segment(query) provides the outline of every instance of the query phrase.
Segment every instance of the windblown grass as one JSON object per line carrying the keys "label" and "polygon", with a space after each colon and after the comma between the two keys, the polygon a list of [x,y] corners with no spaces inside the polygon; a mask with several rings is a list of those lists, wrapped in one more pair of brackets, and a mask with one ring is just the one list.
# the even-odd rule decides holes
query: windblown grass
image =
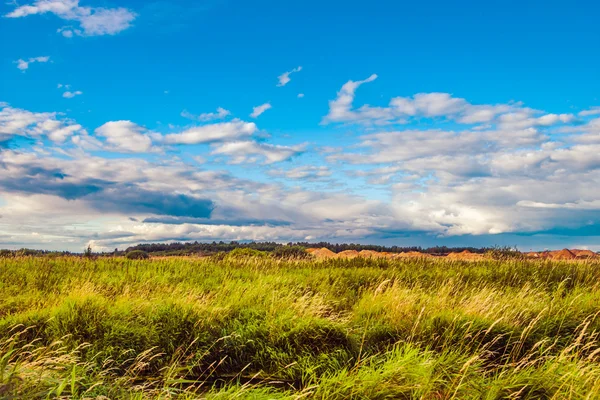
{"label": "windblown grass", "polygon": [[144,260],[31,257],[0,259],[0,398],[74,398],[147,399],[156,398],[213,399],[600,399],[600,262],[561,262],[516,260],[465,262],[440,259],[385,260],[381,259],[275,260],[265,255],[246,255],[208,258],[171,258]]}

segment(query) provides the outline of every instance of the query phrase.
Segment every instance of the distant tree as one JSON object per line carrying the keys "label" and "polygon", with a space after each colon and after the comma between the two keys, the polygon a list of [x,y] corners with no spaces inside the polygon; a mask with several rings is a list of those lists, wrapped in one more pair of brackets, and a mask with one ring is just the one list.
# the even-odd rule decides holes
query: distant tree
{"label": "distant tree", "polygon": [[93,257],[93,253],[92,249],[90,245],[88,245],[86,249],[84,251],[84,257],[88,258],[92,258]]}
{"label": "distant tree", "polygon": [[132,251],[131,251],[126,254],[126,258],[132,260],[139,260],[148,259],[150,255],[146,252],[141,250],[134,250]]}
{"label": "distant tree", "polygon": [[226,258],[233,259],[246,258],[250,257],[257,258],[265,258],[269,256],[266,252],[254,249],[246,248],[238,248],[233,250],[227,254]]}
{"label": "distant tree", "polygon": [[9,250],[4,249],[0,250],[0,258],[14,257],[14,252],[10,250]]}
{"label": "distant tree", "polygon": [[279,247],[272,251],[271,255],[275,258],[280,259],[292,260],[296,259],[296,260],[312,258],[312,255],[306,252],[306,248],[301,246],[293,245],[289,244],[286,246]]}
{"label": "distant tree", "polygon": [[492,258],[497,260],[520,259],[525,258],[525,255],[518,250],[516,246],[515,247],[505,246],[495,246],[487,250],[486,254]]}

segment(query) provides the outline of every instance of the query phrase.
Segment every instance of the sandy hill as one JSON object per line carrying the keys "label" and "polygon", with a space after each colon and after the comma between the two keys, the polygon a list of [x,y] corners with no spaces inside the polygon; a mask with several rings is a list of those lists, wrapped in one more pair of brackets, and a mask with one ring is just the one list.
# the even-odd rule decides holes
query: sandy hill
{"label": "sandy hill", "polygon": [[310,248],[306,250],[308,252],[317,258],[334,258],[338,255],[325,247],[320,249],[314,248]]}
{"label": "sandy hill", "polygon": [[355,250],[347,250],[337,253],[337,257],[340,258],[354,258],[359,256],[359,252]]}
{"label": "sandy hill", "polygon": [[446,257],[450,259],[463,260],[480,260],[484,259],[484,255],[480,254],[474,253],[468,250],[461,251],[463,252],[449,253]]}
{"label": "sandy hill", "polygon": [[590,250],[571,249],[570,251],[578,258],[596,258],[600,256],[594,252]]}
{"label": "sandy hill", "polygon": [[375,258],[382,258],[386,257],[386,254],[371,250],[363,250],[358,253],[361,257],[366,257],[366,258],[370,257]]}
{"label": "sandy hill", "polygon": [[433,256],[429,254],[417,252],[418,251],[411,251],[409,252],[405,252],[397,253],[394,258],[431,258],[435,256]]}
{"label": "sandy hill", "polygon": [[[350,259],[358,257],[369,258],[385,258],[392,259],[415,258],[436,258],[436,256],[415,251],[398,253],[380,252],[369,250],[363,250],[359,252],[355,250],[346,250],[336,254],[336,253],[326,248],[309,248],[305,250],[319,259],[332,258],[339,258]],[[590,250],[568,249],[554,251],[532,252],[523,253],[527,258],[561,260],[600,258],[599,255]],[[474,261],[487,259],[485,255],[465,250],[461,252],[449,253],[445,258],[456,260],[463,260]]]}
{"label": "sandy hill", "polygon": [[562,249],[564,250],[557,251],[553,251],[549,252],[549,255],[551,259],[556,260],[564,260],[575,259],[576,255],[568,249]]}

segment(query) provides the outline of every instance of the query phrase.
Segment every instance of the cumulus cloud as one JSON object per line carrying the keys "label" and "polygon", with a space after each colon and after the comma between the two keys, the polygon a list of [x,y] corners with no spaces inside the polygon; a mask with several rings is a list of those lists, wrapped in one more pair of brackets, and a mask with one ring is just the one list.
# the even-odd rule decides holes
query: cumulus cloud
{"label": "cumulus cloud", "polygon": [[198,218],[209,218],[213,208],[213,202],[200,196],[181,193],[169,193],[146,189],[136,185],[105,181],[98,179],[79,179],[75,176],[66,174],[60,169],[45,170],[41,167],[24,167],[15,178],[11,169],[11,164],[4,168],[6,173],[0,180],[0,187],[5,191],[14,193],[55,196],[66,200],[83,202],[88,208],[98,212],[125,214],[133,213],[155,215],[186,216]]}
{"label": "cumulus cloud", "polygon": [[539,126],[550,126],[555,124],[572,122],[576,117],[571,114],[545,114],[539,110],[523,107],[521,103],[473,105],[463,98],[455,97],[448,93],[435,92],[429,93],[418,93],[410,97],[395,97],[390,100],[388,105],[376,107],[365,104],[357,108],[353,105],[357,89],[361,86],[377,79],[377,75],[373,74],[365,80],[355,81],[351,80],[344,84],[334,100],[329,101],[329,112],[322,120],[322,124],[337,123],[356,123],[366,125],[376,125],[405,124],[417,118],[440,119],[455,121],[462,124],[476,125],[493,123],[504,128],[524,129]]}
{"label": "cumulus cloud", "polygon": [[61,143],[75,133],[86,133],[84,128],[80,125],[68,119],[61,118],[59,114],[55,112],[47,112],[37,113],[0,104],[0,140],[7,139],[13,136],[21,136],[39,139],[45,137],[54,142]]}
{"label": "cumulus cloud", "polygon": [[57,89],[61,89],[63,92],[62,97],[65,98],[70,99],[83,94],[83,92],[78,90],[71,90],[71,85],[69,84],[63,84],[59,83],[58,85],[57,83]]}
{"label": "cumulus cloud", "polygon": [[548,203],[529,201],[519,201],[516,205],[523,207],[541,208],[556,209],[567,209],[590,210],[600,210],[600,200],[594,200],[590,201],[579,201],[571,203],[555,204],[557,203]]}
{"label": "cumulus cloud", "polygon": [[224,155],[230,157],[230,164],[255,163],[261,160],[265,164],[270,164],[288,160],[294,156],[299,155],[305,149],[306,145],[288,146],[276,145],[251,141],[233,141],[215,145],[211,154],[216,155]]}
{"label": "cumulus cloud", "polygon": [[39,56],[41,57],[36,57],[30,58],[26,60],[22,59],[15,61],[16,64],[18,69],[24,72],[29,68],[30,64],[35,63],[45,63],[49,61],[51,57],[47,56]]}
{"label": "cumulus cloud", "polygon": [[264,104],[254,107],[253,108],[253,112],[249,115],[253,118],[256,118],[262,114],[267,110],[272,108],[271,104],[269,103],[264,103]]}
{"label": "cumulus cloud", "polygon": [[510,129],[523,129],[536,126],[550,126],[560,122],[565,123],[571,122],[576,118],[571,114],[546,114],[538,116],[536,111],[528,109],[524,109],[522,110],[508,113],[500,115],[498,119],[499,126]]}
{"label": "cumulus cloud", "polygon": [[284,86],[292,80],[289,76],[293,73],[300,72],[302,69],[301,65],[289,71],[285,72],[279,76],[278,77],[278,82],[277,86],[279,87],[283,87]]}
{"label": "cumulus cloud", "polygon": [[130,27],[137,15],[132,11],[122,7],[114,8],[80,6],[78,0],[37,0],[33,4],[20,6],[4,16],[11,18],[20,18],[32,15],[51,13],[64,20],[73,22],[79,25],[75,27],[71,26],[62,27],[57,31],[66,37],[83,36],[113,35]]}
{"label": "cumulus cloud", "polygon": [[[520,101],[503,104],[473,104],[465,99],[445,93],[419,93],[409,97],[395,97],[384,107],[354,106],[356,88],[377,78],[372,76],[364,80],[347,82],[329,104],[329,111],[322,122],[367,125],[370,133],[362,135],[348,146],[329,151],[325,159],[341,166],[353,164],[362,166],[346,171],[349,176],[365,180],[367,185],[382,185],[392,193],[393,199],[390,204],[397,220],[405,221],[413,230],[436,233],[443,236],[462,235],[493,235],[512,232],[538,232],[553,229],[558,226],[600,226],[596,210],[600,177],[600,119],[584,119],[597,114],[594,108],[579,113],[577,118],[572,113],[549,113],[524,106]],[[418,130],[413,123],[410,128],[404,125],[418,121]],[[455,129],[443,129],[439,126],[451,126]]]}
{"label": "cumulus cloud", "polygon": [[79,95],[81,95],[84,93],[81,91],[65,91],[62,95],[62,97],[67,98],[73,98]]}
{"label": "cumulus cloud", "polygon": [[[366,151],[358,153],[344,153],[331,155],[329,159],[368,165],[385,165],[372,168],[366,167],[354,174],[367,178],[370,184],[382,184],[397,183],[390,188],[395,195],[392,203],[397,217],[412,223],[412,228],[446,235],[476,235],[535,231],[547,229],[564,224],[580,226],[598,218],[589,212],[594,208],[600,182],[600,143],[554,143],[538,133],[535,140],[525,140],[523,145],[516,140],[520,135],[527,135],[530,131],[517,131],[514,141],[504,137],[503,132],[491,131],[486,132],[470,131],[408,131],[384,132],[364,136],[361,145]],[[571,214],[558,215],[552,211],[559,208]],[[563,206],[541,206],[545,203]]]}
{"label": "cumulus cloud", "polygon": [[357,81],[349,81],[343,85],[341,89],[337,94],[337,99],[329,101],[329,113],[324,119],[325,122],[337,122],[350,121],[360,119],[359,115],[351,110],[357,88],[366,83],[371,82],[377,79],[377,74],[373,74],[365,80]]}
{"label": "cumulus cloud", "polygon": [[[101,246],[115,247],[150,240],[232,240],[238,239],[273,240],[307,240],[311,238],[354,237],[373,232],[361,226],[365,221],[375,227],[382,225],[371,217],[377,212],[381,214],[384,209],[379,202],[341,193],[326,194],[297,190],[285,190],[282,186],[239,179],[225,172],[197,170],[176,162],[158,164],[139,159],[107,159],[87,156],[70,160],[10,151],[0,152],[0,191],[5,202],[0,208],[0,212],[9,216],[5,221],[11,227],[6,233],[13,238],[21,235],[20,242],[35,242],[18,227],[25,226],[36,226],[36,230],[46,241],[60,241],[61,245],[79,248],[81,242],[93,239]],[[69,226],[86,221],[93,222],[102,219],[102,224],[95,225],[100,230],[90,231],[84,227],[75,231]]]}
{"label": "cumulus cloud", "polygon": [[98,136],[105,138],[108,149],[120,152],[141,153],[148,152],[153,150],[152,140],[146,129],[130,121],[121,120],[123,121],[114,121],[108,122],[97,128],[94,133]]}
{"label": "cumulus cloud", "polygon": [[286,170],[278,169],[271,170],[269,173],[274,176],[281,176],[289,179],[298,180],[318,180],[330,177],[332,173],[328,166],[302,166]]}
{"label": "cumulus cloud", "polygon": [[216,120],[223,119],[232,114],[231,112],[221,107],[218,107],[216,112],[212,113],[203,113],[197,116],[190,113],[185,110],[180,115],[185,118],[206,122]]}
{"label": "cumulus cloud", "polygon": [[572,136],[572,140],[579,143],[600,143],[600,118],[596,118],[591,120],[584,124],[575,128],[572,132],[578,133],[576,135]]}
{"label": "cumulus cloud", "polygon": [[[11,243],[73,243],[78,250],[82,240],[93,240],[98,246],[112,248],[138,242],[162,240],[301,240],[366,241],[393,240],[416,232],[436,240],[472,240],[473,236],[508,234],[531,235],[565,229],[575,232],[600,226],[598,198],[600,185],[600,119],[592,114],[550,113],[513,102],[502,104],[474,104],[458,96],[435,92],[392,98],[386,107],[352,106],[359,86],[375,79],[371,76],[367,80],[347,83],[336,97],[332,123],[344,124],[344,140],[336,140],[336,147],[272,144],[265,141],[268,136],[253,123],[235,119],[212,123],[224,110],[205,114],[206,124],[185,128],[163,127],[160,134],[128,120],[107,122],[88,134],[84,128],[59,113],[36,113],[0,104],[0,140],[18,135],[35,140],[15,150],[8,146],[0,147],[0,210],[3,233]],[[94,150],[156,154],[104,158]],[[73,226],[95,227],[76,231]],[[244,164],[243,169],[226,164]],[[357,124],[350,131],[346,124]]]}
{"label": "cumulus cloud", "polygon": [[596,115],[600,115],[600,107],[591,107],[590,109],[579,112],[578,115],[583,117],[588,116]]}
{"label": "cumulus cloud", "polygon": [[179,133],[173,133],[165,135],[164,140],[165,144],[194,144],[207,143],[228,140],[233,140],[250,136],[256,132],[257,128],[255,124],[238,120],[234,120],[230,122],[218,123],[200,126],[188,129]]}

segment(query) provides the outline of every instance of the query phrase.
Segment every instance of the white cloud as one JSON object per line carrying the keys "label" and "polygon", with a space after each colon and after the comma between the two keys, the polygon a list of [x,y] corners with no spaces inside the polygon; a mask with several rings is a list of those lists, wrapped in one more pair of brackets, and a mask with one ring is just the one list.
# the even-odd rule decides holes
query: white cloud
{"label": "white cloud", "polygon": [[[378,125],[405,124],[411,121],[422,119],[444,119],[470,125],[485,124],[495,124],[503,128],[522,129],[539,126],[549,126],[561,123],[568,123],[573,121],[575,117],[571,114],[545,114],[539,110],[523,107],[521,103],[491,104],[474,105],[462,98],[454,97],[448,93],[435,92],[429,93],[418,93],[411,97],[393,97],[387,106],[375,107],[365,104],[357,108],[353,106],[356,91],[361,85],[374,81],[378,76],[374,74],[362,81],[349,81],[343,85],[336,98],[329,102],[329,113],[322,119],[323,124],[332,123],[356,123],[366,125]],[[482,129],[487,126],[479,125],[477,129]]]}
{"label": "white cloud", "polygon": [[29,65],[29,62],[22,59],[20,59],[15,62],[16,64],[17,62],[17,68],[24,72],[24,71],[28,69]]}
{"label": "white cloud", "polygon": [[129,28],[136,17],[135,13],[125,8],[112,8],[80,6],[78,0],[37,0],[31,5],[20,6],[5,16],[11,18],[19,18],[39,14],[51,13],[64,20],[69,21],[73,21],[79,23],[79,27],[66,26],[57,31],[66,37],[79,36],[90,36],[113,35]]}
{"label": "white cloud", "polygon": [[265,164],[270,164],[287,160],[300,153],[305,149],[306,145],[290,146],[285,146],[260,143],[253,141],[234,141],[215,145],[211,154],[216,155],[225,155],[230,157],[230,164],[255,163],[261,160]]}
{"label": "white cloud", "polygon": [[600,210],[600,200],[594,200],[590,201],[579,201],[571,203],[555,204],[557,203],[548,203],[529,201],[520,201],[516,204],[521,207],[541,208],[554,209],[565,209],[588,210]]}
{"label": "white cloud", "polygon": [[332,173],[328,166],[302,166],[287,170],[273,170],[268,173],[274,176],[282,176],[289,179],[300,180],[317,180],[330,177]]}
{"label": "white cloud", "polygon": [[[384,107],[352,106],[357,87],[372,78],[347,85],[337,99],[338,123],[360,123],[332,147],[312,146],[322,152],[308,153],[308,144],[286,146],[261,142],[256,124],[237,120],[206,124],[160,135],[130,121],[111,121],[97,128],[93,135],[59,113],[36,113],[0,104],[0,141],[18,135],[34,139],[16,151],[4,148],[0,152],[1,229],[16,243],[37,243],[43,239],[58,247],[92,238],[98,246],[113,247],[146,240],[305,240],[374,240],[416,230],[439,238],[456,235],[489,235],[514,232],[541,232],[562,228],[576,229],[600,225],[598,217],[600,190],[600,118],[578,118],[568,113],[550,113],[526,107],[516,101],[505,104],[474,104],[446,93],[420,93],[407,97],[395,97]],[[160,151],[162,146],[171,151],[151,157],[105,157],[87,153],[102,149],[127,153]],[[230,171],[251,170],[257,180],[241,179],[232,172],[214,170],[227,164],[250,164]],[[196,215],[206,211],[206,198],[215,204],[211,219]],[[207,143],[211,145],[169,149],[167,145]],[[219,109],[202,117],[211,120],[226,112]],[[303,153],[302,158],[274,168],[273,164],[290,160]],[[89,231],[72,227],[93,226]],[[326,187],[321,194],[314,187]],[[62,145],[48,145],[48,140]]]}
{"label": "white cloud", "polygon": [[20,59],[14,62],[17,64],[17,68],[24,72],[28,69],[30,64],[36,62],[41,63],[45,63],[49,61],[51,57],[47,56],[39,56],[41,57],[36,57],[30,58],[26,60]]}
{"label": "white cloud", "polygon": [[289,71],[285,72],[279,76],[278,77],[278,82],[277,86],[279,87],[283,87],[284,86],[292,80],[289,76],[293,73],[300,72],[302,69],[301,65]]}
{"label": "white cloud", "polygon": [[218,107],[216,112],[212,113],[203,113],[197,116],[194,115],[186,111],[187,110],[182,111],[181,116],[185,118],[202,121],[202,122],[206,122],[216,120],[223,119],[231,115],[231,112],[221,107]]}
{"label": "white cloud", "polygon": [[71,140],[74,145],[79,149],[86,151],[96,151],[100,150],[104,148],[104,144],[96,138],[87,134],[88,133],[83,133],[76,135],[72,136]]}
{"label": "white cloud", "polygon": [[582,126],[577,127],[575,132],[579,133],[572,137],[572,140],[579,143],[600,143],[600,118],[596,118],[591,120]]}
{"label": "white cloud", "polygon": [[536,126],[549,126],[554,125],[560,122],[564,123],[568,123],[573,121],[575,117],[571,114],[547,114],[537,117],[540,113],[535,110],[524,108],[525,109],[510,112],[499,116],[498,119],[498,125],[506,129],[524,129]]}
{"label": "white cloud", "polygon": [[59,83],[56,88],[64,90],[64,91],[61,97],[70,99],[83,94],[83,92],[78,90],[71,91],[71,85],[69,84],[63,84]]}
{"label": "white cloud", "polygon": [[[473,235],[536,231],[559,226],[581,226],[596,218],[585,211],[596,210],[600,184],[600,141],[556,143],[533,128],[521,130],[447,132],[442,130],[382,132],[363,136],[357,152],[333,154],[327,159],[377,166],[373,168],[364,167],[353,175],[368,178],[369,184],[384,184],[397,183],[390,188],[395,193],[392,202],[396,218],[411,224],[416,229],[448,235]],[[560,115],[551,119],[561,119]]]}
{"label": "white cloud", "polygon": [[600,115],[600,107],[591,107],[590,109],[582,111],[577,114],[580,116],[587,116]]}
{"label": "white cloud", "polygon": [[420,93],[415,95],[412,99],[399,97],[391,99],[390,104],[396,114],[401,115],[413,116],[419,114],[428,117],[444,116],[453,115],[463,111],[468,103],[463,98],[455,98],[447,93]]}
{"label": "white cloud", "polygon": [[256,132],[257,128],[255,124],[246,122],[239,120],[234,120],[230,122],[217,123],[191,128],[179,133],[166,134],[163,141],[167,144],[195,144],[237,139],[250,136]]}
{"label": "white cloud", "polygon": [[62,97],[67,98],[73,98],[76,96],[81,95],[84,93],[80,91],[72,91],[74,92],[69,91],[65,91],[62,95]]}
{"label": "white cloud", "polygon": [[[304,240],[308,238],[350,238],[363,236],[374,232],[369,228],[382,225],[372,215],[386,213],[381,203],[342,193],[327,194],[298,190],[287,190],[280,185],[266,184],[236,178],[225,172],[199,170],[196,166],[166,161],[152,163],[142,159],[105,159],[87,155],[70,159],[43,157],[30,153],[6,151],[0,153],[0,189],[4,202],[0,207],[6,233],[17,243],[36,243],[36,247],[74,248],[79,251],[85,242],[92,238],[98,246],[119,247],[146,240],[161,241],[184,237],[193,240],[229,240],[244,239],[267,240]],[[194,200],[208,196],[216,205],[210,219],[178,223],[140,222],[158,212],[175,213],[175,220],[186,213],[182,206],[194,211]],[[40,238],[31,238],[30,231],[37,231],[46,244],[39,244]],[[157,203],[159,207],[147,212],[148,206]],[[179,207],[169,206],[174,199]],[[124,187],[128,190],[113,189]]]}
{"label": "white cloud", "polygon": [[449,132],[437,130],[407,130],[403,131],[383,132],[363,136],[360,146],[372,150],[368,152],[352,153],[346,152],[328,157],[329,159],[357,163],[385,163],[406,161],[417,158],[429,157],[439,154],[449,155],[458,154],[476,154],[483,151],[488,144],[479,132]]}
{"label": "white cloud", "polygon": [[253,118],[256,118],[266,111],[267,110],[272,108],[271,104],[269,103],[265,103],[259,106],[253,107],[253,112],[249,115]]}
{"label": "white cloud", "polygon": [[[526,107],[521,103],[475,105],[446,93],[420,93],[410,97],[396,97],[385,107],[353,106],[356,88],[373,80],[373,76],[363,81],[348,81],[330,104],[329,112],[322,122],[357,123],[363,125],[389,125],[377,132],[361,136],[359,142],[332,152],[325,158],[330,161],[366,165],[361,170],[349,170],[348,175],[365,179],[369,185],[385,185],[395,194],[392,203],[396,219],[411,224],[414,229],[438,233],[442,235],[475,235],[544,230],[559,226],[575,227],[590,223],[600,223],[590,212],[597,209],[600,181],[600,120],[592,119],[583,124],[571,113],[553,114]],[[441,119],[459,125],[456,131],[436,128]],[[421,129],[402,129],[398,127],[411,121],[420,123]],[[597,114],[593,108],[579,113],[580,118]],[[570,135],[557,138],[552,135],[559,133]]]}
{"label": "white cloud", "polygon": [[304,98],[305,94],[304,96],[304,93],[300,93],[296,96],[299,98]]}
{"label": "white cloud", "polygon": [[121,120],[123,121],[114,121],[108,122],[99,127],[95,131],[95,135],[105,138],[109,150],[134,153],[142,153],[152,151],[152,140],[146,129],[130,121]]}
{"label": "white cloud", "polygon": [[0,111],[0,139],[10,137],[15,135],[33,138],[40,138],[45,136],[52,141],[60,143],[72,135],[79,132],[85,132],[82,126],[67,119],[59,119],[59,114],[54,112],[37,113],[11,107],[7,105],[0,104],[2,108]]}
{"label": "white cloud", "polygon": [[365,83],[371,82],[378,78],[376,74],[373,74],[365,80],[359,81],[349,81],[343,85],[341,89],[337,94],[337,99],[329,101],[329,113],[324,119],[325,122],[336,122],[349,121],[359,119],[357,114],[351,110],[355,95],[355,92],[358,87]]}

